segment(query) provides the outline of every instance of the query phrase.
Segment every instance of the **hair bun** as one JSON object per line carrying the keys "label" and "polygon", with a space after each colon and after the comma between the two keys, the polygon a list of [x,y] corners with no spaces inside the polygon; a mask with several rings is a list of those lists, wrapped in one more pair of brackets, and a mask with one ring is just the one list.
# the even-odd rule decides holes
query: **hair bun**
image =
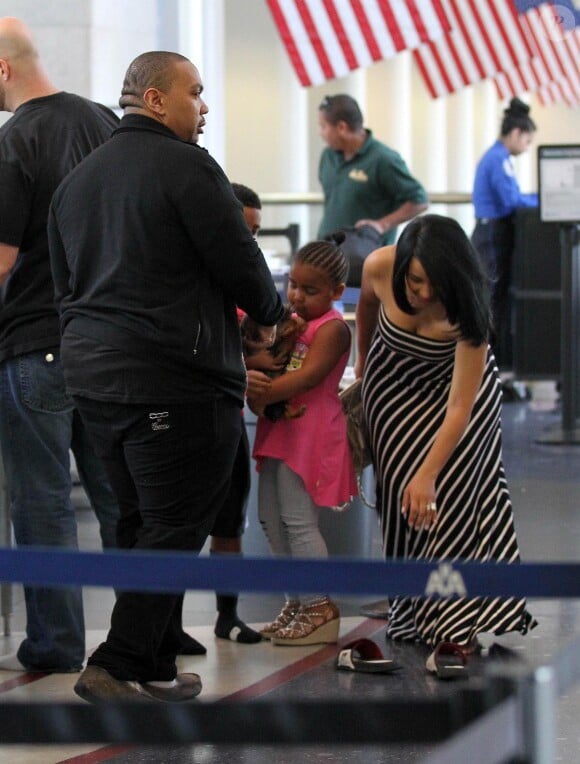
{"label": "hair bun", "polygon": [[527,116],[530,111],[530,107],[525,103],[516,97],[511,99],[510,103],[507,109],[505,109],[504,113],[507,117],[509,115],[518,116]]}

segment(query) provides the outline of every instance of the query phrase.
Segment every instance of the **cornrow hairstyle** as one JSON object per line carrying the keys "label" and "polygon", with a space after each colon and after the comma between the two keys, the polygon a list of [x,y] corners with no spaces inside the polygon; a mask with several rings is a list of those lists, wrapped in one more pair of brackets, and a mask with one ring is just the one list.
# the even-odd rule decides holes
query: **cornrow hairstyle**
{"label": "cornrow hairstyle", "polygon": [[420,262],[432,287],[445,309],[449,322],[458,327],[461,338],[476,346],[488,341],[491,327],[488,280],[483,270],[478,253],[457,221],[447,217],[433,214],[428,214],[417,217],[407,224],[397,242],[392,281],[395,300],[401,310],[409,314],[415,313],[406,296],[406,281],[410,263],[414,257]]}
{"label": "cornrow hairstyle", "polygon": [[536,125],[529,115],[530,107],[518,98],[512,98],[509,105],[504,111],[501,126],[501,136],[508,135],[514,129],[518,129],[526,133],[535,132]]}
{"label": "cornrow hairstyle", "polygon": [[242,184],[233,182],[231,183],[234,194],[244,207],[261,210],[262,206],[261,201],[257,193],[247,186]]}
{"label": "cornrow hairstyle", "polygon": [[314,241],[307,244],[298,251],[294,257],[294,261],[312,266],[324,272],[327,276],[333,288],[346,282],[348,274],[348,263],[340,245],[345,239],[344,233],[336,232],[329,236],[329,240],[323,241]]}

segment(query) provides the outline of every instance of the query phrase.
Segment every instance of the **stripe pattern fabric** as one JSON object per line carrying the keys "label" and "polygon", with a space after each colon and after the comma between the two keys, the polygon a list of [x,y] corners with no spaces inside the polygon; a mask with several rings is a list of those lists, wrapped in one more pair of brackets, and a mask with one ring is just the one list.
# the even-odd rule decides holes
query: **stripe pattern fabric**
{"label": "stripe pattern fabric", "polygon": [[414,59],[430,94],[434,98],[448,95],[465,87],[496,75],[500,72],[514,69],[519,65],[532,59],[535,51],[520,21],[520,17],[512,0],[444,0],[443,7],[451,25],[451,31],[439,39],[425,44],[413,52]]}
{"label": "stripe pattern fabric", "polygon": [[558,14],[558,8],[551,3],[544,3],[538,7],[532,8],[520,17],[522,25],[534,49],[534,55],[531,60],[498,75],[494,80],[498,95],[502,99],[507,99],[520,94],[525,91],[536,91],[543,104],[548,105],[554,103],[563,102],[572,107],[580,105],[580,28],[574,24],[574,16],[564,18]]}
{"label": "stripe pattern fabric", "polygon": [[[418,336],[393,325],[381,309],[378,330],[367,361],[363,385],[363,401],[370,432],[377,484],[377,503],[386,558],[430,560],[519,562],[519,556],[510,497],[502,461],[500,416],[501,386],[493,353],[489,350],[483,379],[467,430],[437,480],[438,523],[428,531],[410,529],[401,512],[403,491],[428,452],[445,416],[455,357],[456,341],[437,341]],[[512,598],[472,598],[459,596],[454,598],[412,597],[397,598],[391,602],[387,634],[391,639],[420,640],[433,647],[442,641],[468,642],[480,632],[526,631],[536,623],[525,609],[525,600]]]}
{"label": "stripe pattern fabric", "polygon": [[437,39],[451,28],[442,7],[442,0],[267,0],[272,16],[302,86],[318,85],[357,69],[391,57],[403,50],[416,48],[429,40]]}

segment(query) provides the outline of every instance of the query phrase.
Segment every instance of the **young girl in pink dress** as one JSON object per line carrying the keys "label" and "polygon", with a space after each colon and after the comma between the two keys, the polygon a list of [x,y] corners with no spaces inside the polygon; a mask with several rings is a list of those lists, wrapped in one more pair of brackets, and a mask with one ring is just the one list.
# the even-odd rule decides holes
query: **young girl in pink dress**
{"label": "young girl in pink dress", "polygon": [[[336,507],[347,502],[356,492],[356,483],[346,436],[346,424],[338,394],[338,387],[349,357],[351,338],[349,327],[332,303],[343,294],[348,268],[344,255],[336,242],[316,241],[305,246],[295,256],[290,273],[287,296],[295,313],[308,322],[304,333],[298,338],[286,373],[273,381],[269,389],[248,403],[257,412],[270,403],[289,399],[290,412],[304,412],[301,416],[273,421],[259,417],[253,454],[259,470],[258,513],[273,554],[306,558],[323,558],[329,555],[319,528],[321,507]],[[260,633],[277,645],[302,645],[337,642],[339,629],[339,610],[325,592],[306,595],[287,594],[284,607],[274,621],[263,628]]]}

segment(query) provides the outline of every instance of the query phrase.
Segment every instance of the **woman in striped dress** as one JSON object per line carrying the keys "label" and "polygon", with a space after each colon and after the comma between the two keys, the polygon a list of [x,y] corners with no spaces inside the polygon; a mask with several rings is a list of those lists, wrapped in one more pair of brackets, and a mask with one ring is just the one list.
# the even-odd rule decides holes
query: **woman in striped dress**
{"label": "woman in striped dress", "polygon": [[[371,435],[384,553],[387,558],[465,560],[517,562],[519,557],[509,493],[502,462],[500,418],[501,388],[494,356],[488,344],[490,325],[488,289],[476,252],[456,221],[437,215],[421,215],[406,226],[397,244],[376,250],[366,259],[356,319],[358,352],[355,374],[363,377],[363,401]],[[386,635],[393,639],[421,641],[434,648],[451,643],[466,653],[475,646],[478,632],[526,631],[536,624],[525,608],[525,600],[510,598],[450,598],[400,597],[391,602]],[[426,666],[434,671],[434,653]]]}

